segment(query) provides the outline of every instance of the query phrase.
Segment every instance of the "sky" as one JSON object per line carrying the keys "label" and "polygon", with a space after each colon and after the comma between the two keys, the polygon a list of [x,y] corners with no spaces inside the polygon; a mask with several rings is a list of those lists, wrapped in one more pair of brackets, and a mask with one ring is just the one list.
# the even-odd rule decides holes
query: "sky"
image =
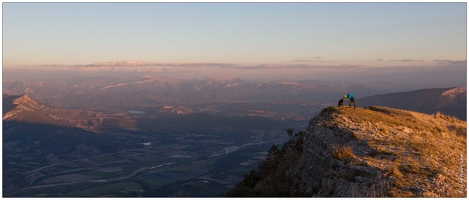
{"label": "sky", "polygon": [[371,67],[408,66],[431,66],[454,62],[465,63],[467,52],[467,28],[466,3],[266,3],[6,3],[2,3],[3,67],[8,67],[43,65],[85,65],[100,62],[136,60],[157,63],[223,63],[245,65],[295,65],[299,64],[329,66],[349,65]]}

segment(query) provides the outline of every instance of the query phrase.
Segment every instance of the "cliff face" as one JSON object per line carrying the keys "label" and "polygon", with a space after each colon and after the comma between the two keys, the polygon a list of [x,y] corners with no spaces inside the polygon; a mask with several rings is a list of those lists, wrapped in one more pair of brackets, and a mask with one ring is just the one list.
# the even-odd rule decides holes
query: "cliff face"
{"label": "cliff face", "polygon": [[[284,144],[281,150],[275,151],[271,150],[265,161],[261,163],[259,171],[253,171],[231,191],[226,196],[237,196],[239,191],[244,191],[244,195],[259,196],[304,196],[327,197],[466,197],[466,122],[439,114],[429,115],[384,107],[373,107],[352,109],[347,107],[340,108],[334,107],[328,107],[323,110],[320,115],[310,120],[308,129],[304,132],[300,132],[288,142]],[[278,189],[283,187],[287,189]]]}

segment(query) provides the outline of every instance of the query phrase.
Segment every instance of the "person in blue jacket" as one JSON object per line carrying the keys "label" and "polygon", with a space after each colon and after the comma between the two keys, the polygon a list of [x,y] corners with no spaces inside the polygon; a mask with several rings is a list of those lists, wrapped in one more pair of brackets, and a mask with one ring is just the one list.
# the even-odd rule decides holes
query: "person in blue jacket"
{"label": "person in blue jacket", "polygon": [[344,94],[343,100],[344,99],[348,98],[349,100],[348,105],[349,103],[349,107],[351,107],[351,103],[353,103],[354,107],[355,108],[356,108],[355,99],[354,95],[352,94]]}

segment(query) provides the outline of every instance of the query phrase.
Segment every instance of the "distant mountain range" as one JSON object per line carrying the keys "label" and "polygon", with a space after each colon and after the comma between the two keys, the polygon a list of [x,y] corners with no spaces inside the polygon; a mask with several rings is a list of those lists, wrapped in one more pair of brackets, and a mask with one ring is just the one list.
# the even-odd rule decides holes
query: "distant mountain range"
{"label": "distant mountain range", "polygon": [[[167,106],[144,109],[144,111],[132,111],[109,113],[90,111],[92,109],[68,109],[51,106],[43,103],[32,98],[27,94],[19,95],[9,95],[3,94],[3,121],[59,126],[62,127],[74,127],[93,132],[101,132],[113,129],[140,131],[159,129],[176,130],[180,131],[193,130],[204,132],[216,130],[241,130],[249,133],[251,129],[262,130],[270,130],[286,123],[293,121],[300,121],[305,119],[298,114],[270,112],[266,110],[262,110],[262,106],[255,110],[235,105],[231,108],[239,112],[227,111],[227,115],[214,115],[213,111],[207,111],[206,107],[194,108],[179,106],[180,107]],[[213,105],[213,109],[217,112],[217,108],[223,105]],[[289,108],[299,110],[298,106]],[[308,108],[315,108],[314,104],[313,106]]]}
{"label": "distant mountain range", "polygon": [[30,98],[28,94],[18,95],[7,95],[3,94],[3,115],[2,119],[8,121],[14,121],[26,123],[54,125],[65,127],[75,127],[87,130],[95,131],[100,126],[106,122],[113,121],[124,121],[128,119],[124,117],[115,117],[101,113],[88,111],[67,109],[50,106]]}
{"label": "distant mountain range", "polygon": [[214,102],[251,101],[310,101],[337,102],[344,93],[354,93],[358,98],[385,93],[403,91],[421,88],[423,86],[415,85],[395,84],[388,82],[373,82],[360,84],[347,81],[294,81],[288,80],[266,81],[251,81],[239,79],[217,79],[207,78],[186,80],[169,77],[162,77],[150,75],[128,79],[104,77],[80,77],[64,79],[50,79],[15,81],[3,81],[3,92],[8,94],[17,95],[25,93],[38,100],[51,105],[68,108],[81,108],[93,106],[110,106],[114,107],[137,106],[160,106],[168,103],[191,104]]}
{"label": "distant mountain range", "polygon": [[[346,86],[333,86],[322,83],[285,81],[281,82],[255,83],[237,79],[223,81],[219,80],[205,79],[186,81],[170,78],[143,77],[135,80],[124,82],[113,79],[102,78],[100,82],[92,78],[84,80],[78,79],[54,85],[50,83],[42,82],[29,83],[28,85],[21,83],[10,85],[13,90],[26,87],[28,93],[36,94],[33,90],[42,91],[38,96],[55,104],[51,106],[31,98],[29,94],[17,95],[3,95],[3,120],[76,127],[94,131],[104,127],[120,128],[130,130],[137,128],[134,120],[138,119],[139,123],[149,119],[136,116],[132,117],[124,107],[112,114],[99,111],[90,111],[97,105],[104,105],[122,107],[139,105],[147,107],[162,108],[155,111],[162,114],[168,110],[163,108],[171,108],[171,113],[176,112],[173,108],[180,107],[155,105],[155,101],[163,104],[169,102],[173,105],[178,102],[186,102],[191,103],[212,101],[275,100],[284,100],[315,99],[317,95],[325,95],[325,98],[340,97],[345,89],[365,93],[373,90],[362,85]],[[374,106],[384,106],[421,112],[431,114],[438,112],[466,120],[466,104],[467,96],[466,87],[457,87],[455,88],[436,88],[377,95],[358,99],[357,103],[359,107]],[[274,118],[287,117],[288,113],[280,114],[272,113],[268,115],[269,106],[259,110],[251,108],[245,111],[246,116],[261,116]],[[182,106],[188,111],[178,110],[177,114],[185,115],[190,113],[205,112],[203,107],[195,109],[190,107]],[[59,108],[71,103],[80,104],[82,109],[71,109]],[[71,87],[57,92],[57,85],[62,88]],[[85,84],[85,80],[92,80]],[[48,100],[45,94],[50,95]]]}
{"label": "distant mountain range", "polygon": [[429,114],[434,114],[437,112],[448,115],[457,117],[463,120],[467,119],[466,113],[467,107],[466,103],[467,99],[467,87],[456,87],[454,88],[440,88],[424,89],[406,92],[391,93],[362,98],[363,99],[357,99],[357,104],[361,107],[376,105],[409,110],[421,112]]}

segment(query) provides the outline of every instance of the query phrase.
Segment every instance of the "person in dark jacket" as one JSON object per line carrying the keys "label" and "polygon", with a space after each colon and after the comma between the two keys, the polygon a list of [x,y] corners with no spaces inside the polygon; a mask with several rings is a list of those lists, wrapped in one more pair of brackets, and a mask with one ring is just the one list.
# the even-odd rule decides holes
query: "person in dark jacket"
{"label": "person in dark jacket", "polygon": [[344,99],[342,99],[344,98],[340,99],[338,103],[338,107],[342,107],[343,105],[343,103]]}
{"label": "person in dark jacket", "polygon": [[353,103],[355,109],[356,107],[355,98],[353,94],[344,94],[343,100],[344,99],[348,98],[349,100],[348,105],[349,103],[349,107],[351,107],[351,103]]}

